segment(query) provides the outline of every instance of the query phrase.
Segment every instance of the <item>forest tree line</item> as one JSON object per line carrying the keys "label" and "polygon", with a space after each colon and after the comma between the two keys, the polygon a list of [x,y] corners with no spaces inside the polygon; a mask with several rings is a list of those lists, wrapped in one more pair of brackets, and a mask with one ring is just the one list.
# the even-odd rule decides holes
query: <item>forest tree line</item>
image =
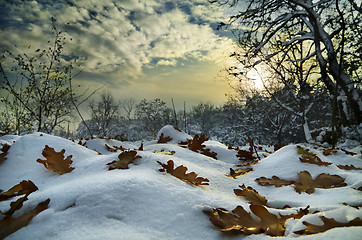
{"label": "forest tree line", "polygon": [[[96,91],[80,93],[72,83],[77,63],[77,56],[69,56],[64,52],[66,40],[64,33],[55,26],[55,19],[52,19],[54,40],[49,41],[49,47],[42,49],[28,49],[26,53],[16,53],[6,50],[2,52],[0,63],[0,89],[2,106],[0,126],[1,130],[21,134],[36,130],[48,133],[57,133],[68,132],[67,125],[77,114],[81,122],[77,134],[83,137],[92,135],[134,140],[154,138],[157,131],[165,124],[177,125],[189,134],[204,133],[209,137],[228,144],[239,145],[245,143],[248,136],[261,143],[286,143],[306,141],[328,142],[333,145],[338,141],[348,138],[361,142],[362,115],[361,42],[362,31],[361,20],[362,7],[353,0],[310,1],[280,0],[263,1],[259,0],[249,0],[247,5],[240,1],[221,1],[215,0],[210,2],[221,5],[228,5],[237,11],[229,17],[229,21],[220,23],[218,29],[226,29],[236,37],[235,52],[230,54],[235,64],[226,69],[227,78],[235,94],[222,106],[215,106],[206,103],[195,106],[189,110],[177,112],[160,99],[148,100],[144,99],[138,103],[130,99],[117,103],[111,95],[105,93],[96,101],[90,101]],[[250,75],[253,71],[263,83],[263,91],[254,91]],[[79,108],[87,104],[91,119],[84,119]]]}

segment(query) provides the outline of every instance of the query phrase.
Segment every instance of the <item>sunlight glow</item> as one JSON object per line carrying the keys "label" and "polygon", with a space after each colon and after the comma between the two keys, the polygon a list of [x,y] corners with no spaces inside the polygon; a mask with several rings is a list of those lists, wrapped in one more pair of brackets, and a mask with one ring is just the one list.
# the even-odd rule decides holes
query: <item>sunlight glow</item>
{"label": "sunlight glow", "polygon": [[252,84],[256,89],[260,90],[264,88],[263,78],[262,74],[262,70],[260,69],[252,69],[252,70],[248,72],[247,77],[251,80]]}

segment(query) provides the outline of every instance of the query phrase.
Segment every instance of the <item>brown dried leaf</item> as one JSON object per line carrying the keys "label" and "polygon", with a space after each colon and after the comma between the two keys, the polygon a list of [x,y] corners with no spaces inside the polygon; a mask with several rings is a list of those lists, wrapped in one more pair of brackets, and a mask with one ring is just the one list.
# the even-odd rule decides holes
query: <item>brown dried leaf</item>
{"label": "brown dried leaf", "polygon": [[320,166],[328,166],[332,164],[332,163],[320,161],[322,160],[317,156],[301,156],[303,157],[299,158],[301,162],[305,163],[314,164]]}
{"label": "brown dried leaf", "polygon": [[362,168],[358,168],[353,165],[337,165],[338,168],[346,170],[362,170]]}
{"label": "brown dried leaf", "polygon": [[182,132],[182,130],[177,126],[173,126],[174,129],[180,132]]}
{"label": "brown dried leaf", "polygon": [[245,150],[238,150],[238,152],[236,156],[242,161],[253,161],[257,158],[253,156],[253,152],[252,152]]}
{"label": "brown dried leaf", "polygon": [[309,194],[313,193],[315,190],[315,188],[329,188],[342,187],[346,185],[343,178],[338,175],[331,175],[323,173],[319,175],[313,180],[309,172],[307,171],[303,171],[298,173],[299,178],[299,182],[280,179],[279,177],[274,176],[270,179],[263,177],[256,179],[259,184],[264,186],[271,185],[278,187],[294,184],[295,191],[299,193],[305,192]]}
{"label": "brown dried leaf", "polygon": [[321,161],[321,159],[315,154],[309,151],[309,149],[305,149],[302,147],[298,145],[297,148],[297,153],[303,155],[301,156],[303,157],[299,158],[301,162],[305,163],[314,164],[320,166],[328,166],[332,164],[332,163],[325,162]]}
{"label": "brown dried leaf", "polygon": [[316,225],[303,221],[303,224],[307,227],[306,229],[294,232],[295,233],[301,235],[303,235],[308,234],[306,235],[321,233],[333,228],[342,227],[358,226],[362,226],[362,221],[360,218],[356,218],[346,223],[343,223],[339,222],[332,218],[327,218],[323,216],[320,216],[321,220],[323,221],[323,225]]}
{"label": "brown dried leaf", "polygon": [[339,187],[343,187],[347,185],[344,181],[345,179],[338,175],[333,175],[322,173],[316,177],[314,181],[316,185],[317,188],[324,188],[326,189]]}
{"label": "brown dried leaf", "polygon": [[63,174],[68,173],[74,170],[74,168],[70,166],[72,162],[72,155],[71,155],[64,159],[64,155],[65,151],[64,149],[59,152],[57,152],[52,148],[47,145],[46,145],[42,153],[42,154],[46,159],[47,160],[37,159],[36,161],[43,164],[46,168],[52,171],[62,175]]}
{"label": "brown dried leaf", "polygon": [[160,151],[155,150],[153,153],[157,153],[165,155],[174,155],[175,153],[175,151],[166,151],[163,149]]}
{"label": "brown dried leaf", "polygon": [[143,146],[144,148],[143,143],[142,141],[141,144],[139,148],[138,149],[139,151],[143,151],[144,150]]}
{"label": "brown dried leaf", "polygon": [[142,157],[141,156],[137,156],[136,157],[137,153],[136,151],[125,151],[118,155],[118,161],[112,161],[111,163],[107,163],[107,165],[111,165],[110,166],[108,170],[121,169],[127,169],[129,168],[128,165],[135,160],[136,160]]}
{"label": "brown dried leaf", "polygon": [[275,185],[273,186],[278,187],[290,185],[295,183],[295,181],[291,181],[280,179],[279,177],[275,176],[273,176],[272,179],[270,179],[263,177],[257,178],[256,180],[259,184],[263,186],[266,186]]}
{"label": "brown dried leaf", "polygon": [[316,185],[313,180],[309,172],[307,171],[303,171],[299,173],[298,174],[300,183],[296,182],[294,183],[295,187],[295,191],[299,193],[305,192],[309,194],[314,193]]}
{"label": "brown dried leaf", "polygon": [[29,180],[27,181],[23,180],[23,181],[9,189],[9,190],[5,192],[1,192],[0,197],[0,202],[3,201],[5,201],[16,196],[24,195],[28,195],[33,192],[38,190],[37,186],[31,181]]}
{"label": "brown dried leaf", "polygon": [[362,204],[354,205],[349,204],[347,203],[343,203],[343,205],[355,208],[359,210],[360,207],[361,209],[362,205]]}
{"label": "brown dried leaf", "polygon": [[38,214],[48,208],[48,205],[50,201],[50,199],[48,199],[43,202],[39,203],[33,210],[27,213],[25,213],[15,218],[10,215],[5,216],[0,222],[0,239],[3,239],[8,236],[25,226]]}
{"label": "brown dried leaf", "polygon": [[202,149],[206,146],[201,143],[204,143],[206,141],[208,141],[208,137],[207,139],[203,133],[199,138],[199,135],[196,134],[192,140],[188,142],[188,148],[193,151],[197,152],[197,151]]}
{"label": "brown dried leaf", "polygon": [[252,168],[242,169],[237,169],[236,171],[231,168],[230,169],[230,177],[234,178],[235,180],[237,176],[243,175],[249,172],[253,171],[253,169]]}
{"label": "brown dried leaf", "polygon": [[241,164],[234,165],[237,167],[244,167],[254,165],[258,163],[260,161],[258,160],[254,160],[254,161]]}
{"label": "brown dried leaf", "polygon": [[10,209],[6,212],[0,212],[1,213],[5,215],[12,215],[15,211],[20,209],[23,205],[23,202],[29,199],[27,197],[28,195],[25,196],[20,198],[19,198],[15,201],[10,203]]}
{"label": "brown dried leaf", "polygon": [[317,156],[317,155],[309,151],[309,149],[306,149],[298,145],[297,146],[297,153],[304,156],[309,156],[313,157]]}
{"label": "brown dried leaf", "polygon": [[10,145],[6,144],[2,144],[1,143],[2,147],[0,150],[3,153],[0,153],[0,164],[4,162],[7,158],[6,157],[7,154],[9,149],[10,149]]}
{"label": "brown dried leaf", "polygon": [[345,153],[345,154],[353,156],[358,154],[357,153],[348,151],[344,149],[339,149]]}
{"label": "brown dried leaf", "polygon": [[234,191],[235,195],[244,197],[250,204],[257,204],[261,205],[268,206],[266,198],[260,195],[259,194],[256,190],[249,186],[247,188],[244,184],[240,186],[239,187],[243,190],[238,189],[234,189]]}
{"label": "brown dried leaf", "polygon": [[280,149],[285,146],[287,145],[280,144],[282,145],[275,144],[274,147],[274,152],[278,151]]}
{"label": "brown dried leaf", "polygon": [[209,214],[211,215],[209,219],[213,224],[215,226],[219,228],[223,232],[227,232],[236,231],[236,233],[243,233],[247,235],[256,234],[260,233],[264,230],[259,226],[257,221],[251,217],[250,213],[246,212],[241,206],[237,206],[231,213],[225,209],[221,208],[213,209],[215,210]]}
{"label": "brown dried leaf", "polygon": [[261,220],[256,220],[252,218],[250,213],[246,212],[241,206],[237,206],[231,213],[226,210],[222,208],[214,209],[213,212],[204,212],[210,216],[210,221],[223,232],[236,233],[243,233],[246,235],[265,233],[271,236],[283,236],[285,232],[284,224],[287,219],[297,217],[295,218],[300,218],[304,214],[308,213],[308,209],[302,210],[300,212],[279,218],[275,215],[270,213],[264,206],[260,205],[250,205],[250,210]]}
{"label": "brown dried leaf", "polygon": [[162,172],[166,170],[166,172],[188,183],[196,186],[203,185],[208,185],[209,180],[207,178],[197,177],[197,173],[193,172],[186,174],[186,172],[188,168],[182,165],[181,165],[174,169],[174,163],[172,160],[168,160],[167,164],[160,163],[162,162],[157,161],[162,167],[162,169],[158,170]]}
{"label": "brown dried leaf", "polygon": [[106,144],[105,145],[106,149],[110,152],[117,152],[117,149],[115,148],[113,148],[109,146]]}
{"label": "brown dried leaf", "polygon": [[[283,215],[279,213],[281,219],[285,220],[285,221],[290,218],[298,219],[302,219],[301,218],[309,213],[309,209],[310,207],[309,205],[304,209],[301,208],[297,213],[287,215]],[[285,205],[283,209],[287,207],[286,206],[290,208],[288,205]]]}
{"label": "brown dried leaf", "polygon": [[215,152],[210,151],[210,149],[202,149],[201,152],[203,155],[213,158],[217,160],[217,153]]}
{"label": "brown dried leaf", "polygon": [[330,149],[325,149],[323,150],[323,154],[324,156],[328,156],[333,154],[333,155],[337,153],[338,152],[337,149],[332,149],[334,148]]}
{"label": "brown dried leaf", "polygon": [[172,140],[172,138],[168,136],[166,138],[162,132],[161,134],[158,141],[156,142],[159,143],[166,143]]}

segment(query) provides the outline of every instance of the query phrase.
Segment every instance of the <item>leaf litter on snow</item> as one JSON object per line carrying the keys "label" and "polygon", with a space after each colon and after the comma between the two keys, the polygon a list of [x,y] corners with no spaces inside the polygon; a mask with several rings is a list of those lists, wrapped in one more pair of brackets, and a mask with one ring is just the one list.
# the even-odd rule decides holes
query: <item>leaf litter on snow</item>
{"label": "leaf litter on snow", "polygon": [[[295,238],[301,235],[310,235],[308,239],[352,239],[362,233],[360,225],[361,211],[361,169],[360,153],[353,155],[340,150],[334,151],[320,148],[316,149],[309,145],[300,145],[305,151],[300,154],[296,145],[285,146],[273,153],[273,146],[257,146],[253,143],[241,148],[230,148],[214,141],[203,141],[205,137],[196,137],[193,146],[198,146],[196,152],[178,145],[183,141],[187,145],[193,138],[171,126],[166,126],[157,136],[169,137],[166,143],[159,144],[155,141],[142,141],[143,151],[136,150],[142,143],[117,142],[111,139],[91,139],[85,144],[89,149],[66,140],[45,134],[41,138],[36,134],[17,138],[20,144],[14,144],[8,151],[6,160],[0,166],[0,189],[9,189],[26,178],[37,183],[38,190],[32,193],[24,204],[25,210],[17,210],[19,205],[14,204],[13,212],[20,211],[16,217],[35,211],[26,226],[10,234],[8,239],[22,239],[26,238],[43,239],[53,235],[60,239],[95,239],[95,236],[111,239],[115,236],[122,236],[128,239],[219,239],[228,234],[237,234],[250,235],[249,239],[264,239],[273,236]],[[72,174],[57,175],[43,174],[44,170],[36,160],[42,152],[34,153],[34,149],[42,149],[44,145],[55,146],[55,143],[69,155],[75,155],[68,167],[76,167]],[[249,161],[240,161],[237,156],[240,149],[253,153]],[[202,154],[201,150],[207,148],[216,153],[218,160]],[[138,157],[142,157],[142,162],[136,167],[126,168]],[[104,167],[108,162],[110,166],[128,170],[109,171]],[[43,204],[47,207],[36,207],[48,197],[52,200]],[[9,212],[8,205],[0,205],[0,211]],[[255,179],[262,179],[270,184],[260,185]],[[91,154],[92,149],[102,151],[103,155]],[[317,163],[302,162],[303,154],[308,156],[307,160]],[[247,170],[244,174],[236,175],[239,169]],[[186,182],[207,187],[191,187]],[[119,156],[125,152],[132,152],[127,157]],[[202,213],[202,209],[209,215],[210,221]],[[65,160],[66,156],[60,156],[56,161]],[[158,171],[160,166],[168,175]],[[234,178],[226,177],[228,171]],[[221,233],[210,228],[215,226]],[[172,181],[173,176],[180,179]],[[326,166],[323,162],[331,163]],[[15,196],[19,199],[24,196]]]}

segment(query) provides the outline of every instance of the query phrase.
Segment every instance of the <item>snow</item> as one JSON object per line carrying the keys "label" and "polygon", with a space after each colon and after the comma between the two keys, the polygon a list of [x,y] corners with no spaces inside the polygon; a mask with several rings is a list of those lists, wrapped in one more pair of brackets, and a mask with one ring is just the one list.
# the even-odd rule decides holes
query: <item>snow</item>
{"label": "snow", "polygon": [[[105,144],[130,149],[139,149],[141,142],[122,142],[110,139],[91,139],[83,146],[66,139],[41,133],[36,133],[23,136],[6,135],[0,138],[0,143],[11,145],[6,159],[0,166],[0,188],[6,191],[23,180],[32,180],[39,190],[29,195],[29,199],[20,210],[15,212],[14,217],[25,212],[32,210],[38,203],[50,198],[49,208],[39,214],[25,227],[8,236],[7,239],[157,239],[228,239],[209,220],[202,210],[221,207],[230,211],[239,205],[249,211],[249,203],[232,192],[241,185],[250,186],[268,199],[268,203],[272,208],[267,209],[272,213],[290,214],[310,205],[310,213],[300,219],[289,219],[286,223],[286,237],[270,237],[264,234],[250,235],[246,239],[333,239],[358,239],[362,234],[362,227],[335,228],[323,233],[301,237],[293,232],[304,229],[303,221],[322,225],[319,216],[333,217],[338,221],[345,222],[362,216],[361,210],[342,204],[360,205],[362,193],[356,189],[362,186],[361,170],[340,170],[336,165],[353,165],[362,169],[362,160],[361,147],[354,148],[355,156],[347,155],[339,150],[336,155],[324,156],[322,152],[323,148],[310,145],[301,145],[320,157],[322,161],[334,163],[329,166],[318,166],[300,162],[296,145],[288,145],[274,153],[270,154],[263,150],[271,151],[271,147],[259,151],[259,156],[267,156],[252,167],[253,171],[234,179],[226,176],[235,165],[241,163],[236,156],[237,152],[216,141],[205,141],[206,148],[217,153],[217,160],[179,146],[178,143],[192,137],[169,126],[165,126],[159,133],[174,138],[169,143],[157,145],[157,141],[143,141],[144,150],[136,153],[142,158],[129,165],[129,169],[108,171],[107,163],[116,160],[121,151],[111,152],[106,149]],[[326,189],[316,188],[314,194],[296,193],[292,185],[277,188],[273,186],[261,186],[255,180],[256,178],[277,176],[282,179],[297,180],[300,171],[309,171],[313,178],[322,173],[337,174],[346,179],[347,187]],[[58,151],[65,149],[65,157],[72,155],[74,171],[63,175],[59,175],[47,169],[35,160],[44,158],[42,152],[46,144]],[[159,172],[160,166],[157,161],[164,163],[171,159],[175,161],[175,166],[183,165],[200,176],[210,179],[209,185],[200,187],[190,185],[164,172]],[[0,202],[0,211],[8,211],[10,201]],[[175,151],[174,155],[155,154],[155,150]],[[287,204],[292,207],[285,209],[273,209],[282,207]]]}

